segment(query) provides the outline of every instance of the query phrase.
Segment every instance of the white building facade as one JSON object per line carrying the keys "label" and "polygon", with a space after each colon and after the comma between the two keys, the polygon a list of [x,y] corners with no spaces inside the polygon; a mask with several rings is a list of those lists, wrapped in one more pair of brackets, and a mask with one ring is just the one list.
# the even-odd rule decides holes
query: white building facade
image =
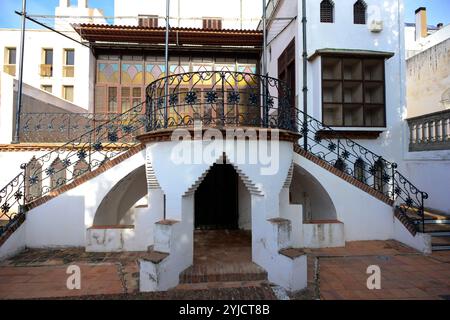
{"label": "white building facade", "polygon": [[[229,229],[250,231],[251,261],[267,271],[268,280],[292,291],[306,288],[306,256],[301,249],[344,246],[346,241],[395,239],[428,254],[432,248],[431,236],[423,230],[425,192],[401,175],[407,136],[405,90],[405,49],[402,0],[268,1],[267,39],[261,29],[264,22],[252,22],[262,14],[245,1],[206,1],[172,1],[168,70],[164,60],[165,29],[161,21],[165,10],[165,1],[123,1],[115,0],[115,16],[123,16],[111,25],[81,22],[71,26],[89,48],[84,84],[88,83],[88,109],[95,115],[80,122],[85,131],[65,145],[31,160],[6,188],[8,195],[2,203],[5,213],[18,210],[0,243],[0,256],[7,256],[24,247],[83,246],[88,251],[149,251],[149,259],[140,261],[140,287],[142,291],[158,291],[176,287],[183,271],[194,264],[196,229]],[[31,137],[56,138],[43,133],[40,123]],[[261,75],[266,55],[267,75]]]}

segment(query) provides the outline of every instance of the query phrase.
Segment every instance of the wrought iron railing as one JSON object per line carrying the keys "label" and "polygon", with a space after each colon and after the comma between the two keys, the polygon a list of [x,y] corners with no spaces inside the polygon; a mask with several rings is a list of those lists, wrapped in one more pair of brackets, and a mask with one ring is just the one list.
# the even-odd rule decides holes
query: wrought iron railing
{"label": "wrought iron railing", "polygon": [[[201,121],[204,126],[222,127],[245,126],[282,129],[301,133],[302,137],[298,144],[305,150],[391,199],[408,218],[413,210],[422,222],[422,231],[424,231],[424,201],[428,196],[425,192],[421,191],[397,171],[397,165],[374,153],[351,139],[345,138],[334,138],[337,132],[315,119],[290,105],[290,90],[285,83],[276,79],[252,74],[225,71],[217,72],[201,72],[172,75],[155,81],[147,87],[146,115],[142,116],[143,104],[137,106],[122,114],[116,115],[104,123],[94,127],[62,146],[22,166],[23,172],[18,175],[4,188],[0,192],[0,220],[6,216],[9,225],[14,224],[21,215],[26,204],[73,180],[84,172],[93,170],[112,158],[125,151],[137,134],[165,128],[187,127],[193,125],[196,120]],[[0,227],[0,233],[8,227]]]}
{"label": "wrought iron railing", "polygon": [[[105,114],[97,113],[67,113],[21,113],[20,143],[65,143],[81,136],[88,131],[93,130],[99,127],[120,115],[116,113]],[[141,121],[145,121],[145,115],[141,113]]]}
{"label": "wrought iron railing", "polygon": [[450,109],[434,113],[407,119],[410,134],[409,151],[422,151],[445,150],[450,150]]}
{"label": "wrought iron railing", "polygon": [[193,125],[195,121],[200,121],[204,126],[225,127],[235,126],[240,127],[248,126],[253,127],[276,128],[295,131],[295,116],[289,103],[290,91],[285,83],[274,78],[254,74],[228,71],[200,71],[173,75],[157,80],[147,87],[147,103],[148,131],[166,128],[186,127]]}
{"label": "wrought iron railing", "polygon": [[360,181],[362,183],[376,190],[390,199],[394,201],[394,203],[411,222],[416,224],[421,222],[424,231],[424,200],[428,198],[428,194],[420,190],[398,171],[396,163],[390,162],[382,157],[349,138],[335,138],[343,135],[325,125],[321,122],[297,109],[297,125],[302,135],[300,146],[308,152],[327,162],[336,168]]}
{"label": "wrought iron railing", "polygon": [[24,213],[27,204],[74,180],[83,174],[92,171],[101,166],[107,161],[128,150],[131,144],[136,142],[134,137],[145,132],[146,121],[142,114],[145,102],[123,113],[116,115],[102,124],[85,132],[76,138],[38,158],[33,158],[30,162],[21,165],[22,172],[9,182],[0,192],[0,235],[16,223]]}

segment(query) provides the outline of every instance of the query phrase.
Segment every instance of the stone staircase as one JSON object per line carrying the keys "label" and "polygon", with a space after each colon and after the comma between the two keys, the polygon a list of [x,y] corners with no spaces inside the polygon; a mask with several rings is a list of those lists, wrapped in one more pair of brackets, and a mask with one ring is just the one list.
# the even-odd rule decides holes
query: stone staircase
{"label": "stone staircase", "polygon": [[[432,243],[431,241],[433,251],[439,251],[450,250],[450,216],[449,214],[430,209],[425,209],[424,225],[417,223],[417,227],[419,231],[430,234],[431,235]],[[408,215],[412,218],[418,219],[415,221],[420,221],[420,217],[414,212],[410,212]]]}
{"label": "stone staircase", "polygon": [[196,230],[194,234],[194,264],[182,272],[179,277],[180,281],[179,289],[196,288],[206,288],[225,283],[229,286],[251,286],[258,285],[267,281],[267,272],[255,263],[251,261],[251,235],[249,231],[235,230],[212,230],[206,231],[200,230]]}

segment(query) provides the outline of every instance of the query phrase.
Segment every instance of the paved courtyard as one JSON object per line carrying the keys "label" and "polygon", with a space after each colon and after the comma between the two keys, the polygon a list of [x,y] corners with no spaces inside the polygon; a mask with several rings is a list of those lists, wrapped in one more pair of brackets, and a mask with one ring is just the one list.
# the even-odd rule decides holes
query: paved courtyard
{"label": "paved courtyard", "polygon": [[[278,297],[267,280],[229,279],[225,277],[207,278],[208,283],[184,283],[175,289],[162,293],[148,293],[142,294],[138,292],[138,259],[148,253],[86,253],[81,249],[72,249],[46,250],[29,249],[6,261],[0,262],[0,299],[60,298],[81,299],[209,299],[274,299]],[[293,299],[450,299],[450,252],[435,253],[425,256],[394,241],[358,241],[347,243],[345,248],[312,249],[306,251],[308,255],[308,288],[301,292],[288,294]],[[70,275],[66,273],[67,267],[74,264],[79,265],[81,272],[81,290],[67,290],[66,281]],[[381,290],[367,290],[366,281],[369,276],[366,271],[369,265],[378,265],[381,270]],[[241,259],[248,258],[248,249],[243,248]],[[215,255],[211,254],[206,259]]]}

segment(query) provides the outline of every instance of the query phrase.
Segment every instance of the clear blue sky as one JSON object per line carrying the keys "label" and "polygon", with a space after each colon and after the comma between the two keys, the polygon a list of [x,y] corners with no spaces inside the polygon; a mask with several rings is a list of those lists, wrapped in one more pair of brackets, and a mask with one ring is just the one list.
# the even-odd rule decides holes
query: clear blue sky
{"label": "clear blue sky", "polygon": [[[428,17],[428,24],[435,25],[440,22],[446,24],[450,24],[450,0],[404,0],[406,8],[406,13],[405,22],[414,22],[414,10],[422,6],[427,7]],[[21,11],[21,0],[0,0],[0,10],[2,11],[2,15],[0,15],[0,28],[18,28],[20,20],[18,16],[13,12],[16,10]],[[57,0],[27,0],[28,7],[27,12],[30,14],[41,14],[54,15],[54,7],[58,5],[59,1]],[[89,3],[90,7],[102,8],[106,16],[114,16],[113,0],[90,0]],[[27,27],[33,27],[33,23],[27,23]],[[76,0],[71,1],[76,4]]]}

